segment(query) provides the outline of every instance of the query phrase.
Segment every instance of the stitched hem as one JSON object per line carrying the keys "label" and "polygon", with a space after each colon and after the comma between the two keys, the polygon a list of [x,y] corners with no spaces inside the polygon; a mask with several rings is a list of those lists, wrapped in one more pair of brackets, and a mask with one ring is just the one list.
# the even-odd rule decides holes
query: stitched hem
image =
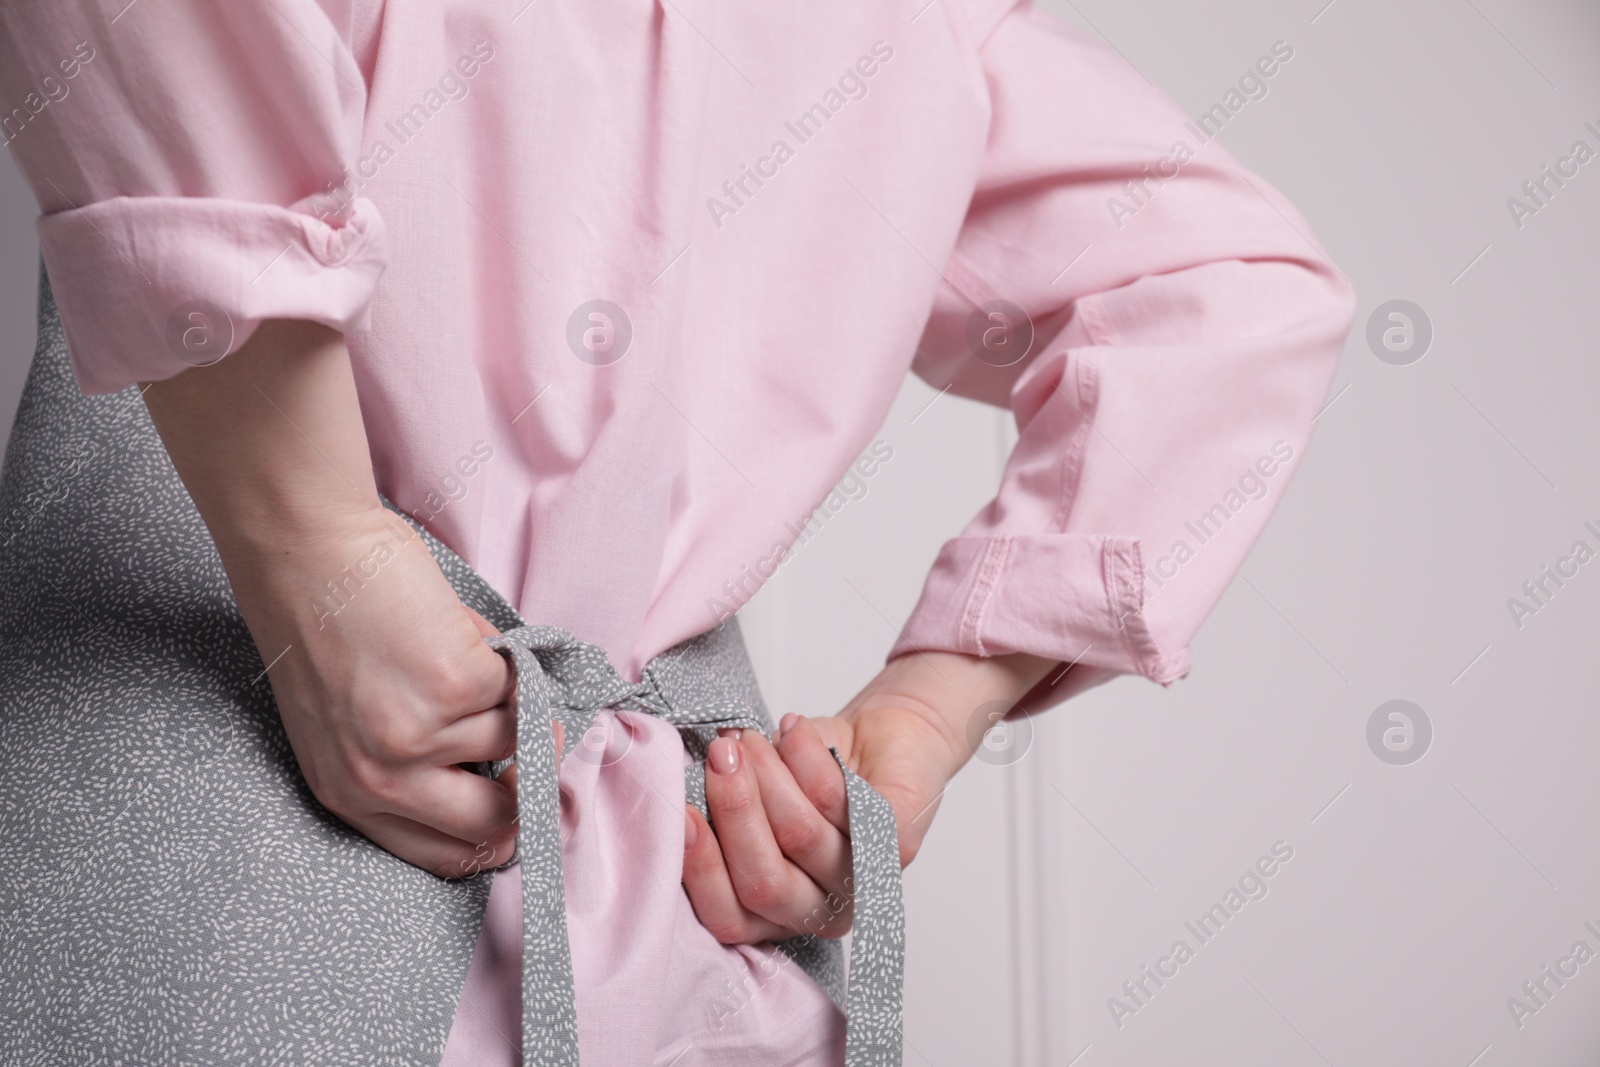
{"label": "stitched hem", "polygon": [[994,291],[981,275],[967,263],[959,251],[953,251],[946,265],[945,276],[947,284],[976,307],[993,298]]}
{"label": "stitched hem", "polygon": [[1077,309],[1083,320],[1086,333],[1094,344],[1110,346],[1116,344],[1116,334],[1099,308],[1092,300],[1092,295],[1081,297],[1077,302]]}
{"label": "stitched hem", "polygon": [[1163,685],[1169,684],[1186,673],[1189,667],[1188,649],[1184,649],[1171,656],[1163,656],[1151,632],[1144,613],[1143,568],[1140,541],[1130,538],[1108,538],[1105,545],[1103,574],[1112,629],[1121,635],[1132,662],[1137,666],[1139,674]]}
{"label": "stitched hem", "polygon": [[1076,410],[1083,423],[1072,435],[1062,467],[1057,504],[1050,529],[1054,532],[1065,531],[1081,478],[1085,455],[1099,396],[1099,382],[1097,365],[1081,351],[1069,348],[1064,354],[1064,369],[1057,386],[1057,392],[1070,387],[1076,396],[1062,395]]}
{"label": "stitched hem", "polygon": [[978,656],[986,656],[988,652],[982,637],[984,616],[991,595],[1000,582],[1011,547],[1011,540],[1008,536],[987,538],[984,557],[981,562],[963,614],[959,638],[963,646],[973,648]]}

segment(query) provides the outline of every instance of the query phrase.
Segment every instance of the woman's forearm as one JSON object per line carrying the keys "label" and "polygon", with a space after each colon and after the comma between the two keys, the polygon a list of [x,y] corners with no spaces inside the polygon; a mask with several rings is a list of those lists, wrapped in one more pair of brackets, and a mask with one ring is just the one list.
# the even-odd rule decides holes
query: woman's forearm
{"label": "woman's forearm", "polygon": [[985,731],[1006,715],[1043,679],[1061,667],[1056,661],[1022,653],[983,657],[943,651],[911,652],[895,657],[839,714],[850,720],[889,707],[916,711],[940,735],[948,751],[948,760],[940,763],[939,770],[948,780],[963,766],[973,754]]}
{"label": "woman's forearm", "polygon": [[514,780],[490,781],[463,766],[502,759],[515,751],[515,722],[507,702],[510,668],[483,640],[494,629],[462,604],[421,539],[380,505],[347,348],[339,333],[307,322],[269,321],[240,350],[214,365],[194,368],[148,387],[144,398],[171,459],[211,532],[267,674],[289,742],[311,791],[327,808],[392,853],[443,876],[461,876],[505,861],[513,849],[516,814]]}
{"label": "woman's forearm", "polygon": [[236,584],[249,579],[245,562],[253,558],[292,555],[300,543],[317,539],[379,506],[369,451],[346,345],[340,333],[314,323],[273,319],[264,323],[239,351],[210,366],[196,367],[147,387],[144,400],[171,459],[212,534]]}

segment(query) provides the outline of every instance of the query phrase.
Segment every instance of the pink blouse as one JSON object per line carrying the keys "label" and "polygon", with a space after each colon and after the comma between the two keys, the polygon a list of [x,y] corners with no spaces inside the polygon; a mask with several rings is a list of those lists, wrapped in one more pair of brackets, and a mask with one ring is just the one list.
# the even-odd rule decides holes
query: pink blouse
{"label": "pink blouse", "polygon": [[[1303,453],[1353,315],[1354,296],[1291,203],[1210,139],[1218,118],[1192,122],[1111,49],[1013,0],[729,5],[700,0],[272,0],[268,3],[185,0],[14,0],[0,5],[0,127],[43,210],[38,232],[82,389],[97,394],[172,375],[242,343],[263,318],[315,319],[347,333],[379,486],[466,558],[528,617],[602,644],[626,673],[739,608],[774,569],[807,516],[869,443],[908,369],[942,389],[1011,407],[1021,433],[998,497],[943,548],[895,651],[1027,652],[1079,664],[1046,701],[1122,672],[1168,684],[1189,668],[1188,642],[1240,565]],[[759,948],[722,948],[697,923],[680,888],[682,823],[681,796],[681,745],[662,722],[627,714],[604,719],[630,757],[607,767],[568,758],[563,773],[566,877],[584,1063],[595,1065],[837,1062],[839,1015],[806,976]],[[445,1058],[451,1064],[515,1062],[519,884],[500,875]]]}

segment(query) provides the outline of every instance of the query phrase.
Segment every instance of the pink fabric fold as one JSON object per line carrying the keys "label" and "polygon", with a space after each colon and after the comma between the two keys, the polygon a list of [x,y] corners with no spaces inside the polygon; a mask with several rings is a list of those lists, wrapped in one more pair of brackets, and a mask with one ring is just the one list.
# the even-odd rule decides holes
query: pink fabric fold
{"label": "pink fabric fold", "polygon": [[[1140,675],[1166,685],[1187,673],[1190,661],[1186,648],[1161,648],[1150,633],[1143,611],[1143,568],[1138,542],[1130,538],[1067,534],[956,537],[943,547],[925,584],[922,598],[894,649],[898,653],[922,649],[952,650],[982,657],[1020,652]],[[1062,654],[1076,644],[1076,653]]]}
{"label": "pink fabric fold", "polygon": [[351,334],[369,328],[372,297],[387,262],[384,222],[373,202],[358,198],[339,226],[296,209],[243,201],[174,197],[113,197],[81,208],[53,213],[38,220],[41,249],[53,276],[71,280],[55,290],[79,385],[86,394],[115,392],[134,382],[159,380],[220,358],[243,345],[263,319],[273,318],[310,320]]}

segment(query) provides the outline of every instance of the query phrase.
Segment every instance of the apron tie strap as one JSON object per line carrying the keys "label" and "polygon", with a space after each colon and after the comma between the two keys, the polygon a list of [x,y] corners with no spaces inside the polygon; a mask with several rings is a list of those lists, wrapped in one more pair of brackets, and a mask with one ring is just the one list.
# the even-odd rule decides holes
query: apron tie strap
{"label": "apron tie strap", "polygon": [[[555,627],[521,625],[485,640],[511,662],[517,674],[518,851],[523,881],[523,1061],[531,1067],[578,1067],[576,1012],[566,916],[559,823],[558,761],[551,722],[561,721],[565,732],[564,756],[606,707],[619,707],[653,714],[679,727],[696,759],[689,769],[685,794],[704,811],[704,753],[717,728],[757,729],[770,736],[769,726],[756,710],[730,699],[686,700],[679,697],[671,675],[683,651],[663,653],[647,666],[641,683],[629,683],[616,672],[604,650]],[[846,1067],[897,1067],[901,1062],[901,999],[904,947],[904,919],[895,817],[886,799],[846,766],[837,749],[830,749],[845,779],[853,862],[846,888],[856,907],[847,996]],[[498,774],[505,764],[480,766],[481,772]]]}

